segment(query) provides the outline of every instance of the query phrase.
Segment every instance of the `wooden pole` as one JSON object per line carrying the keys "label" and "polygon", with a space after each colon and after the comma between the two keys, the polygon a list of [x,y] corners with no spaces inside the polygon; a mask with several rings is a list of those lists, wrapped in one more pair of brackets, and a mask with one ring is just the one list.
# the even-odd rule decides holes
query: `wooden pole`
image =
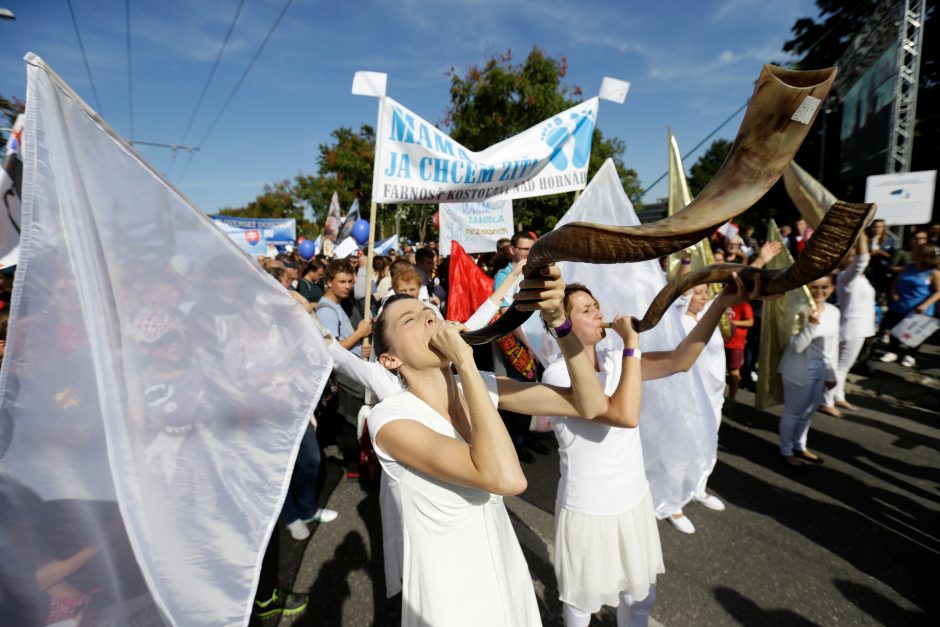
{"label": "wooden pole", "polygon": [[[377,203],[371,202],[370,208],[369,233],[367,256],[366,290],[365,297],[365,318],[371,319],[372,284],[374,273],[373,266],[375,235],[375,228],[377,208]],[[368,346],[370,342],[370,338],[363,338],[363,346]]]}

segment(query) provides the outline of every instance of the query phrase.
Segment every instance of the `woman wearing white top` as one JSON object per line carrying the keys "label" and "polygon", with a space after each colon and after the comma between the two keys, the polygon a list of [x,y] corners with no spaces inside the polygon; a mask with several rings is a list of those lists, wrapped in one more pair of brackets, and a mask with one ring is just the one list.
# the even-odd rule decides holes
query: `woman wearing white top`
{"label": "woman wearing white top", "polygon": [[[383,550],[387,597],[393,597],[402,591],[403,543],[400,500],[397,480],[392,479],[388,473],[383,472],[380,481],[380,493],[379,497],[383,536]],[[375,403],[404,392],[401,380],[377,362],[364,361],[344,348],[339,342],[329,337],[329,348],[334,361],[334,368],[363,385],[372,395]],[[486,325],[498,311],[504,297],[515,284],[515,277],[520,274],[525,262],[520,261],[510,275],[511,280],[498,287],[490,297],[484,301],[465,324],[466,329],[476,330]]]}
{"label": "woman wearing white top", "polygon": [[831,389],[825,391],[823,404],[818,411],[837,417],[842,415],[838,407],[853,410],[859,409],[847,402],[845,396],[845,384],[847,375],[861,352],[867,338],[873,337],[876,333],[875,320],[875,308],[876,296],[875,289],[864,274],[869,262],[868,244],[866,235],[863,231],[858,240],[853,254],[848,254],[836,279],[837,298],[841,315],[838,365],[836,375],[836,385]]}
{"label": "woman wearing white top", "polygon": [[[600,349],[598,345],[605,336],[603,316],[596,300],[584,285],[571,285],[567,287],[564,308],[572,323],[572,333],[582,343],[609,400],[609,411],[592,421],[556,416],[552,426],[559,444],[561,476],[556,501],[555,569],[566,627],[588,626],[591,615],[605,605],[617,607],[618,625],[646,626],[655,596],[655,579],[664,569],[657,525],[645,472],[638,426],[642,380],[652,380],[690,369],[712,335],[725,308],[745,299],[755,298],[760,288],[758,277],[754,293],[748,295],[737,276],[734,284],[725,289],[687,337],[674,350],[645,353],[640,361],[636,334],[628,318],[617,317],[611,327],[624,339],[624,352]],[[567,373],[559,361],[546,368],[542,382],[558,385],[567,385]]]}
{"label": "woman wearing white top", "polygon": [[477,371],[470,347],[460,337],[458,324],[442,322],[424,305],[413,298],[391,299],[375,322],[374,347],[382,365],[402,378],[408,390],[378,404],[369,415],[370,435],[384,471],[398,481],[401,501],[404,548],[402,625],[489,626],[522,627],[541,624],[531,577],[500,495],[519,494],[527,485],[511,440],[497,412],[497,408],[540,413],[558,412],[593,417],[606,413],[607,401],[581,344],[573,334],[564,334],[570,326],[561,304],[564,286],[557,268],[545,268],[542,279],[525,280],[515,302],[524,310],[541,310],[544,321],[557,331],[573,385],[562,387],[517,382]]}
{"label": "woman wearing white top", "polygon": [[796,467],[802,466],[804,460],[821,464],[822,458],[807,449],[807,436],[812,416],[823,399],[825,390],[835,387],[838,362],[840,313],[836,306],[826,303],[834,288],[832,277],[827,276],[810,283],[810,290],[816,308],[808,313],[803,329],[792,337],[780,361],[778,369],[783,381],[784,391],[784,411],[779,424],[780,451],[786,464]]}

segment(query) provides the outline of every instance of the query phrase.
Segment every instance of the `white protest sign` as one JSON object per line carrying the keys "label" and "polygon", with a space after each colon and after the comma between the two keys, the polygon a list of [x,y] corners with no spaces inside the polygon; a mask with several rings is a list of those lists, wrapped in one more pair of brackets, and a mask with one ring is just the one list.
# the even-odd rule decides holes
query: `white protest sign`
{"label": "white protest sign", "polygon": [[336,246],[333,252],[334,258],[338,259],[347,257],[358,249],[358,246],[353,237],[348,237]]}
{"label": "white protest sign", "polygon": [[894,327],[890,331],[891,335],[895,337],[905,345],[916,348],[930,337],[940,326],[940,320],[931,316],[917,313],[912,313],[906,317]]}
{"label": "white protest sign", "polygon": [[889,225],[907,225],[927,223],[931,220],[936,178],[936,170],[867,176],[866,180],[865,203],[877,203],[877,219],[883,219]]}
{"label": "white protest sign", "polygon": [[472,152],[455,141],[433,125],[391,98],[386,97],[381,101],[373,185],[373,201],[380,203],[443,203],[531,197],[583,189],[587,181],[587,172],[599,102],[597,97],[581,103],[481,152]]}
{"label": "white protest sign", "polygon": [[472,203],[451,203],[439,205],[440,233],[439,248],[443,257],[451,254],[451,241],[457,241],[468,253],[489,252],[496,251],[496,243],[501,238],[510,238],[513,234],[513,224],[512,201],[507,199]]}

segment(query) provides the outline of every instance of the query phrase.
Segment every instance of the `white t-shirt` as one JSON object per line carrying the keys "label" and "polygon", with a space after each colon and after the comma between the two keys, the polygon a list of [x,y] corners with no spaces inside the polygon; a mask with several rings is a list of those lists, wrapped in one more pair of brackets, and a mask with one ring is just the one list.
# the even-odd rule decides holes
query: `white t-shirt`
{"label": "white t-shirt", "polygon": [[849,266],[837,274],[837,295],[841,314],[840,339],[844,340],[855,337],[872,337],[875,333],[875,304],[876,292],[864,273],[870,261],[870,255],[857,255]]}
{"label": "white t-shirt", "polygon": [[[374,447],[383,467],[394,480],[400,480],[404,469],[396,460],[384,452],[376,441],[376,437],[381,428],[390,422],[401,419],[408,419],[416,421],[444,435],[463,441],[462,435],[452,426],[442,432],[440,427],[441,421],[440,415],[426,403],[410,392],[404,392],[386,398],[372,409],[369,415],[369,428]],[[499,398],[496,377],[492,372],[481,372],[482,377],[494,406],[498,406]],[[458,388],[461,381],[456,377]]]}
{"label": "white t-shirt", "polygon": [[[639,429],[614,427],[579,418],[553,417],[552,424],[559,446],[561,476],[557,493],[557,505],[576,512],[595,515],[619,514],[630,510],[645,496],[649,489],[645,473]],[[599,374],[601,384],[608,397],[614,393],[620,381],[622,358],[620,350],[608,350],[597,354],[602,370]],[[543,383],[564,387],[571,385],[565,361],[561,360],[548,365],[542,379]]]}

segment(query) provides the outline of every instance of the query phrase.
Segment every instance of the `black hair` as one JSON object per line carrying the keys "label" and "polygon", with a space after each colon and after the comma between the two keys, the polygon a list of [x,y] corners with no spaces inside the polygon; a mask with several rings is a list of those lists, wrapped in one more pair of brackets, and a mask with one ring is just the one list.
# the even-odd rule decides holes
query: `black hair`
{"label": "black hair", "polygon": [[414,297],[403,294],[394,294],[386,299],[383,304],[383,311],[373,320],[373,329],[372,342],[375,356],[380,356],[389,351],[389,339],[387,325],[387,313],[389,305],[395,302],[408,299],[412,300],[416,300]]}
{"label": "black hair", "polygon": [[437,253],[432,249],[428,247],[424,247],[417,250],[415,254],[415,258],[416,262],[423,261],[427,259],[433,260]]}
{"label": "black hair", "polygon": [[517,246],[520,239],[527,239],[535,241],[532,233],[527,231],[521,231],[514,234],[511,239],[510,242],[513,247]]}

